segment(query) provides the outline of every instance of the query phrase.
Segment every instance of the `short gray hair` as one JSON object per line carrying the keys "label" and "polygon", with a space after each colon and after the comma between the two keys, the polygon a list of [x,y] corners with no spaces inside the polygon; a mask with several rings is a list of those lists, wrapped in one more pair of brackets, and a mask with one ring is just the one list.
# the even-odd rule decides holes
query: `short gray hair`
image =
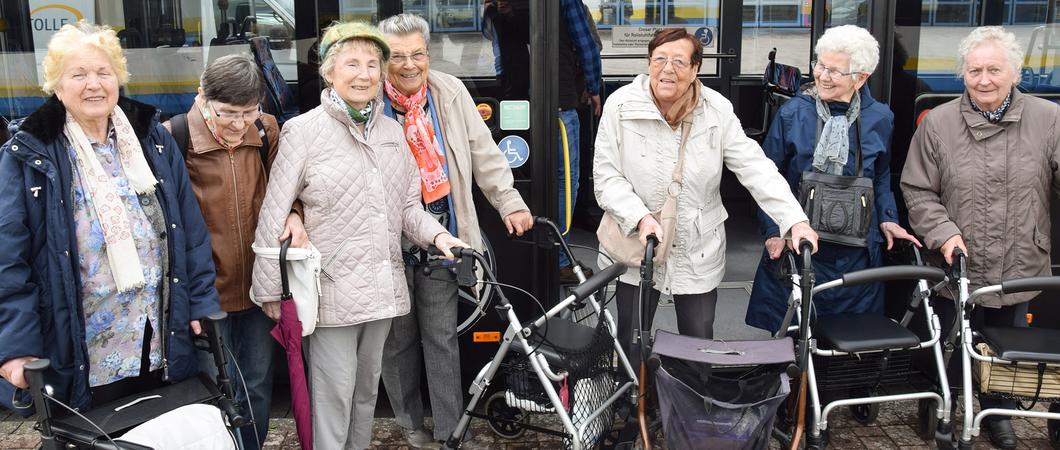
{"label": "short gray hair", "polygon": [[822,36],[818,39],[814,49],[815,54],[819,55],[825,52],[846,54],[849,58],[849,72],[872,74],[877,67],[880,55],[879,44],[876,40],[866,29],[853,25],[843,25],[827,29]]}
{"label": "short gray hair", "polygon": [[220,57],[207,67],[200,78],[200,84],[206,99],[237,106],[246,106],[260,103],[263,97],[264,85],[263,76],[254,60],[245,55],[233,54]]}
{"label": "short gray hair", "polygon": [[981,45],[992,43],[1005,51],[1008,59],[1015,73],[1020,74],[1024,53],[1014,34],[999,26],[983,26],[975,29],[960,42],[958,50],[956,73],[959,78],[963,76],[966,56]]}
{"label": "short gray hair", "polygon": [[392,16],[380,22],[378,25],[380,32],[386,35],[402,36],[417,33],[423,36],[425,43],[430,43],[430,28],[428,22],[420,16],[410,13],[403,13],[398,15]]}

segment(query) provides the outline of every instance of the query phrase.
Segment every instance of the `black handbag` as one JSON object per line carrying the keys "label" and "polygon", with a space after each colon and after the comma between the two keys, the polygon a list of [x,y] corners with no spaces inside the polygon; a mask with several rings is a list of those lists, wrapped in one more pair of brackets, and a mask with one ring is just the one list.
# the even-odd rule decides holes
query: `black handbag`
{"label": "black handbag", "polygon": [[[869,231],[874,207],[874,179],[862,176],[862,155],[860,118],[854,121],[857,147],[855,175],[849,176],[828,174],[812,170],[803,173],[800,183],[799,199],[811,226],[818,234],[821,241],[853,247],[867,247]],[[818,120],[818,142],[821,134],[822,121]]]}

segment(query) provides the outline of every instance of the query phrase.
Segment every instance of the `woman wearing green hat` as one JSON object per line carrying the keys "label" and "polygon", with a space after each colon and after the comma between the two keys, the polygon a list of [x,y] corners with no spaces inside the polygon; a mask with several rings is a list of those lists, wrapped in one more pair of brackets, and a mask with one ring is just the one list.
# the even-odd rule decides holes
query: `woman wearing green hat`
{"label": "woman wearing green hat", "polygon": [[[390,48],[376,29],[368,24],[348,22],[334,25],[326,30],[320,42],[320,74],[329,87],[321,93],[321,105],[285,124],[272,170],[256,233],[257,247],[276,247],[292,204],[297,199],[304,204],[305,228],[311,242],[322,254],[321,294],[316,332],[308,337],[314,447],[326,449],[359,449],[369,447],[383,348],[390,329],[391,318],[409,313],[410,305],[400,245],[402,235],[424,248],[433,243],[449,257],[449,248],[469,246],[451,235],[421,206],[419,171],[397,122],[384,116],[377,96]],[[255,261],[253,293],[263,302],[279,301],[279,269],[274,260],[259,258]]]}

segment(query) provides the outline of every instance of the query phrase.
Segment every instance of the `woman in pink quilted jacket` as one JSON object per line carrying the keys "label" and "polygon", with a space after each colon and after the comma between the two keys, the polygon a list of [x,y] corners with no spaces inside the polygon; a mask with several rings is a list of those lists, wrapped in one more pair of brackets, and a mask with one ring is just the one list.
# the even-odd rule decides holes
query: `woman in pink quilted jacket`
{"label": "woman in pink quilted jacket", "polygon": [[[317,330],[308,338],[314,446],[323,449],[362,449],[369,445],[384,345],[390,329],[391,318],[409,313],[410,306],[400,245],[402,236],[422,247],[434,244],[449,256],[449,248],[469,246],[448,233],[421,205],[419,172],[399,124],[384,115],[377,97],[383,68],[389,56],[389,46],[375,28],[367,24],[346,22],[334,25],[325,32],[320,43],[320,73],[329,86],[321,94],[321,105],[284,124],[256,232],[257,247],[277,247],[293,202],[300,199],[304,206],[304,226],[311,242],[322,254],[321,294]],[[253,294],[261,302],[279,301],[279,271],[275,261],[258,257],[255,262]],[[266,302],[266,312],[274,309]]]}

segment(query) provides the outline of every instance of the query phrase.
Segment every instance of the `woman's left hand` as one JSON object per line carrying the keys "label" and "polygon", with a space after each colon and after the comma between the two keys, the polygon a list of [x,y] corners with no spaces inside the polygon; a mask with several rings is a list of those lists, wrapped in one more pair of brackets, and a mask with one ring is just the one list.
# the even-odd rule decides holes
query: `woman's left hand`
{"label": "woman's left hand", "polygon": [[202,330],[201,325],[199,320],[194,320],[190,321],[190,326],[191,330],[194,335],[198,335],[202,334]]}
{"label": "woman's left hand", "polygon": [[454,247],[467,248],[471,248],[470,245],[455,237],[448,233],[439,233],[434,240],[434,244],[444,255],[446,259],[453,260],[455,258],[450,249]]}
{"label": "woman's left hand", "polygon": [[892,250],[894,239],[899,239],[908,240],[918,247],[922,247],[922,245],[918,239],[909,233],[901,226],[894,222],[882,222],[880,225],[880,229],[886,240],[887,246],[887,250]]}

